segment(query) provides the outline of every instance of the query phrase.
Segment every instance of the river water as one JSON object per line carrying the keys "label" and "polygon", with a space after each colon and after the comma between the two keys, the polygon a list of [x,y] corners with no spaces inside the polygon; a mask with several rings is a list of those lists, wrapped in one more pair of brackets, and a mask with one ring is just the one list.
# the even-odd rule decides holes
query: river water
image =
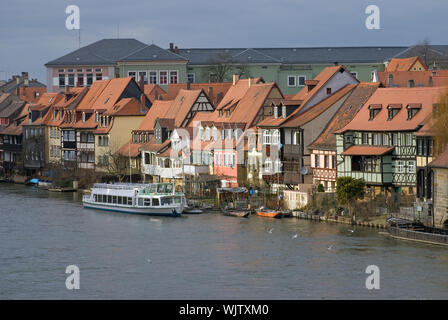
{"label": "river water", "polygon": [[[300,220],[295,218],[271,219],[252,216],[247,219],[223,216],[216,213],[207,213],[176,218],[164,218],[123,214],[84,209],[77,193],[52,193],[32,187],[0,183],[0,299],[407,299],[448,299],[448,248],[395,240],[381,234],[376,230],[360,227]],[[366,267],[370,265],[377,265],[380,271],[380,290],[366,290]],[[65,283],[68,276],[65,272],[68,265],[77,265],[80,271],[80,290],[67,290]]]}

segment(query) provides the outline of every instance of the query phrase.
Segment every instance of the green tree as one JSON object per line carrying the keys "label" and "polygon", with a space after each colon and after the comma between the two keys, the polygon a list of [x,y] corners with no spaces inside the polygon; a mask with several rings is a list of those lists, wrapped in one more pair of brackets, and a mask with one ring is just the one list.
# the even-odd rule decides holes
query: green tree
{"label": "green tree", "polygon": [[317,191],[320,192],[325,192],[325,188],[324,188],[323,184],[319,184],[317,188]]}
{"label": "green tree", "polygon": [[365,195],[366,189],[365,181],[362,179],[357,179],[350,177],[338,177],[337,182],[336,192],[338,201],[340,205],[348,205],[349,213],[355,220],[355,216],[353,210],[352,210],[354,205],[358,199],[362,199]]}

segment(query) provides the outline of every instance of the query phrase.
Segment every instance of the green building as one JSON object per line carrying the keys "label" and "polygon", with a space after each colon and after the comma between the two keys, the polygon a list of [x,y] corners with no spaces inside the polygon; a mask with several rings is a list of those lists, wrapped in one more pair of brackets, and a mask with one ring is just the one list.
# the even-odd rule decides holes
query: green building
{"label": "green building", "polygon": [[315,78],[325,67],[337,63],[345,66],[361,81],[370,82],[375,71],[383,71],[388,61],[393,57],[406,55],[409,47],[338,47],[292,48],[178,48],[171,44],[168,50],[153,44],[147,45],[135,39],[103,39],[74,51],[47,63],[47,92],[63,91],[66,86],[88,86],[94,81],[120,77],[135,76],[138,82],[142,76],[145,83],[155,83],[166,89],[169,83],[201,83],[231,81],[233,74],[239,74],[241,78],[262,77],[267,82],[276,82],[284,94],[295,94],[305,86],[305,81]]}

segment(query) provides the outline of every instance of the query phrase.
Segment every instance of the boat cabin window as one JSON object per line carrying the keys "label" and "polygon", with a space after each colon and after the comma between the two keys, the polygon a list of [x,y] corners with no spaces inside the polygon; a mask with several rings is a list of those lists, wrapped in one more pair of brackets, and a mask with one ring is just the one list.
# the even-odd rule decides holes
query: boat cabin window
{"label": "boat cabin window", "polygon": [[155,206],[159,206],[160,205],[159,200],[158,198],[153,198],[152,201],[152,205]]}
{"label": "boat cabin window", "polygon": [[151,199],[147,198],[149,199],[144,199],[144,206],[151,206]]}
{"label": "boat cabin window", "polygon": [[174,197],[174,203],[177,204],[181,204],[182,202],[182,198],[180,197]]}
{"label": "boat cabin window", "polygon": [[168,205],[172,204],[172,197],[162,197],[161,199],[162,205]]}
{"label": "boat cabin window", "polygon": [[112,203],[112,196],[111,195],[107,195],[107,203]]}
{"label": "boat cabin window", "polygon": [[138,198],[138,206],[143,206],[143,198]]}
{"label": "boat cabin window", "polygon": [[123,202],[123,197],[119,196],[118,197],[118,204],[120,204],[120,206]]}
{"label": "boat cabin window", "polygon": [[132,198],[131,197],[127,197],[127,199],[128,205],[132,205]]}

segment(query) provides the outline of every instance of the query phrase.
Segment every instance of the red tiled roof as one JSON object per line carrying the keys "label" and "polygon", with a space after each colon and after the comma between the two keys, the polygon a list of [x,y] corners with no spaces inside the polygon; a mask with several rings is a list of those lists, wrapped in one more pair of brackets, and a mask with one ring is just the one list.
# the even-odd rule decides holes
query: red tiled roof
{"label": "red tiled roof", "polygon": [[151,102],[155,102],[154,101],[159,99],[159,96],[163,96],[166,95],[165,89],[164,91],[159,85],[155,84],[145,84],[144,87],[144,92]]}
{"label": "red tiled roof", "polygon": [[448,147],[445,147],[445,150],[436,157],[433,161],[428,164],[428,167],[439,168],[448,168]]}
{"label": "red tiled roof", "polygon": [[289,117],[282,125],[282,127],[298,127],[302,126],[320,115],[327,110],[333,105],[340,100],[346,97],[357,85],[347,85],[342,88],[331,95],[314,106],[306,110],[302,113],[296,113],[293,117]]}
{"label": "red tiled roof", "polygon": [[427,66],[425,64],[418,55],[414,57],[406,58],[392,58],[386,69],[386,71],[411,71],[412,66],[418,61],[420,62],[425,70],[427,70]]}
{"label": "red tiled roof", "polygon": [[[190,90],[204,90],[210,100],[215,104],[218,102],[218,96],[221,92],[223,98],[225,95],[232,86],[232,82],[220,82],[218,83],[190,83]],[[169,84],[167,93],[163,95],[163,100],[173,100],[178,94],[181,89],[185,89],[186,90],[188,86],[187,83],[181,83],[177,84]],[[210,96],[210,88],[212,88],[212,96]]]}
{"label": "red tiled roof", "polygon": [[[416,130],[432,112],[433,104],[439,101],[442,94],[447,88],[437,87],[432,88],[429,87],[425,88],[378,88],[356,115],[351,122],[341,129],[336,132],[341,133],[347,131],[407,131]],[[417,103],[423,105],[412,119],[408,120],[408,113],[405,107],[401,110],[390,120],[388,120],[388,111],[384,106],[374,119],[370,120],[370,112],[369,105],[379,104],[386,106],[390,104],[402,104],[407,107],[411,103]]]}
{"label": "red tiled roof", "polygon": [[[432,86],[442,86],[447,85],[448,75],[448,70],[428,70],[426,71],[399,71],[387,72],[389,71],[378,72],[378,80],[382,86],[387,87],[409,87],[409,81],[413,80],[415,86],[431,87]],[[432,85],[430,80],[432,77]],[[392,77],[390,80],[390,75]]]}
{"label": "red tiled roof", "polygon": [[342,155],[349,155],[353,156],[358,155],[384,155],[389,153],[395,148],[393,147],[388,147],[368,146],[351,146],[343,152],[342,151]]}
{"label": "red tiled roof", "polygon": [[172,101],[159,100],[155,100],[151,107],[146,114],[138,129],[139,130],[149,131],[153,131],[156,119],[164,117],[170,107],[172,103]]}
{"label": "red tiled roof", "polygon": [[[283,97],[278,87],[275,83],[262,83],[249,85],[248,79],[238,80],[237,85],[236,85],[229,89],[229,91],[213,113],[198,113],[189,124],[193,124],[198,121],[205,122],[209,121],[215,123],[234,123],[243,124],[243,130],[244,130],[253,125],[260,110],[265,104],[273,89],[277,89],[281,97]],[[227,118],[226,110],[222,112],[222,116],[220,116],[220,109],[230,109],[230,105],[232,110]]]}
{"label": "red tiled roof", "polygon": [[113,106],[113,108],[105,112],[104,111],[104,115],[123,116],[140,116],[145,115],[148,109],[144,105],[142,108],[141,102],[134,98],[124,98],[120,100]]}
{"label": "red tiled roof", "polygon": [[311,149],[336,150],[336,137],[334,133],[349,123],[357,113],[365,102],[368,100],[378,87],[379,83],[369,83],[363,82],[358,84],[338,110],[322,132],[308,148]]}
{"label": "red tiled roof", "polygon": [[158,152],[164,151],[164,148],[170,145],[171,144],[171,140],[169,139],[165,140],[163,143],[159,144],[154,143],[154,137],[151,137],[151,139],[149,142],[143,143],[141,147],[140,146],[140,150],[144,150]]}

